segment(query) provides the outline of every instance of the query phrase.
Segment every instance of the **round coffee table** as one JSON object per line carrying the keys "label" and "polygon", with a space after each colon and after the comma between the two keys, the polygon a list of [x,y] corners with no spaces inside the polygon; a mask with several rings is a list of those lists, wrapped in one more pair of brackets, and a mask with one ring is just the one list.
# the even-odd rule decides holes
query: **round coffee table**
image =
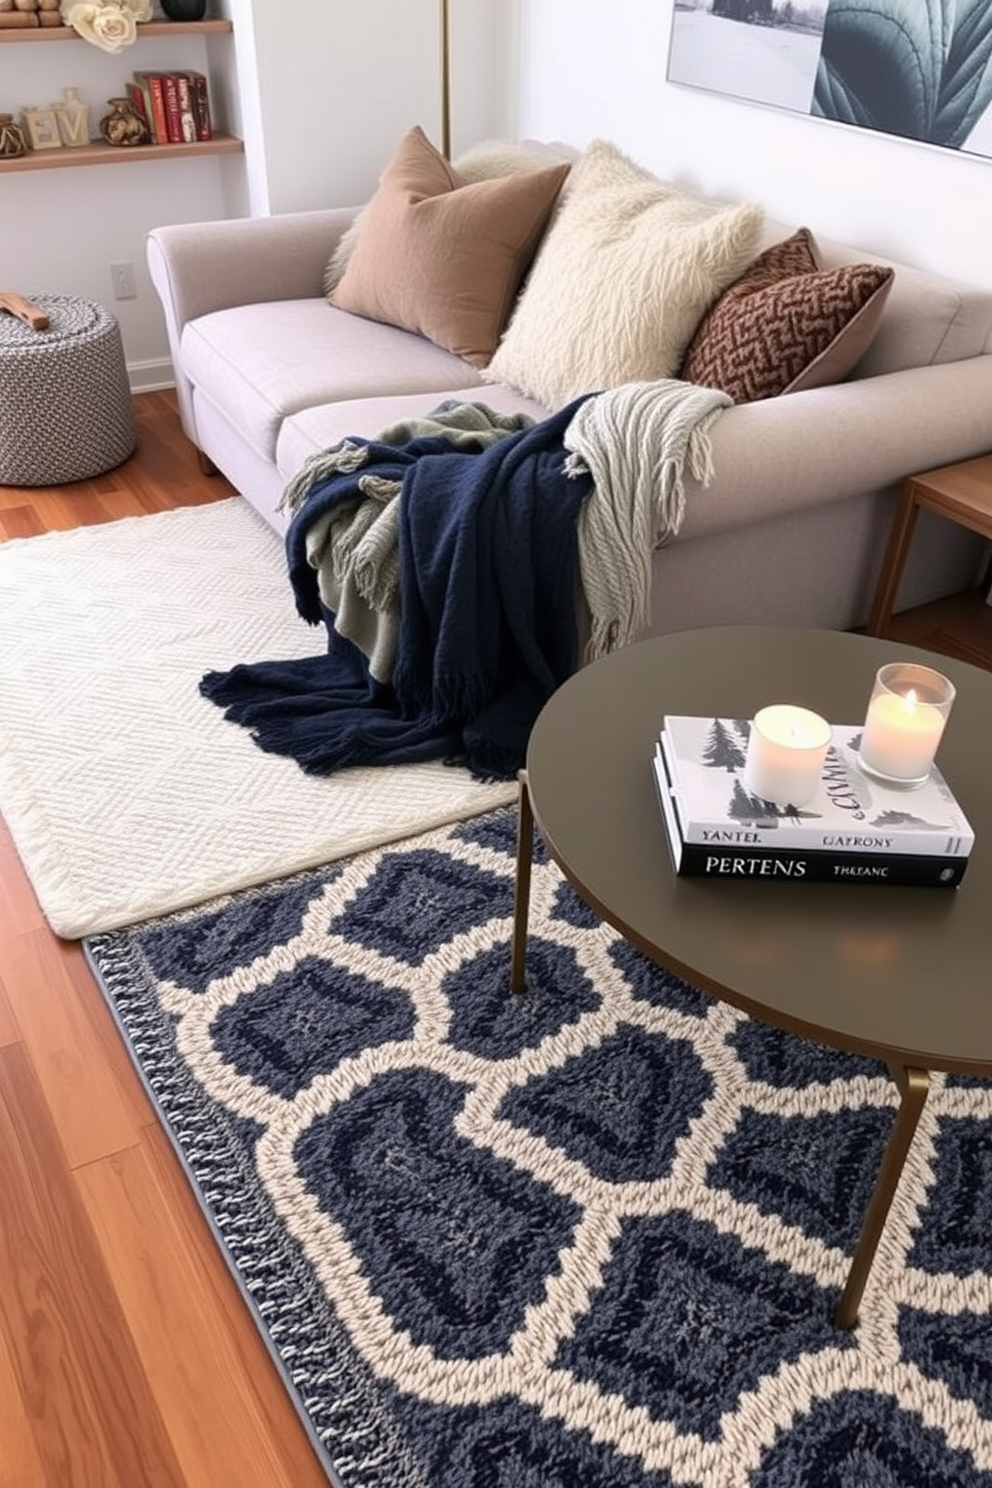
{"label": "round coffee table", "polygon": [[[585,901],[641,951],[692,984],[766,1022],[810,1039],[888,1062],[902,1097],[835,1319],[839,1328],[852,1327],[885,1221],[935,1069],[992,1077],[992,802],[988,764],[992,739],[992,673],[903,644],[839,632],[771,627],[718,627],[677,633],[635,644],[581,670],[550,699],[533,728],[521,783],[512,987],[523,988],[533,822],[558,866]],[[975,829],[976,841],[963,883],[954,890],[851,884],[731,882],[674,875],[650,766],[665,713],[751,718],[759,707],[779,701],[803,705],[840,724],[863,720],[877,666],[896,659],[917,659],[951,676],[958,693],[937,760]]]}

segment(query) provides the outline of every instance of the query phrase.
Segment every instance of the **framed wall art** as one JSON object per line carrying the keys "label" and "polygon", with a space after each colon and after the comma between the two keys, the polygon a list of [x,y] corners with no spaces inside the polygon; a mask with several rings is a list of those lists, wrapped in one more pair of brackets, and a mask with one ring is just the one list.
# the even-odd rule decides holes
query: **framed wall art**
{"label": "framed wall art", "polygon": [[753,0],[675,0],[667,76],[670,81],[928,144],[992,158],[992,4],[985,0]]}

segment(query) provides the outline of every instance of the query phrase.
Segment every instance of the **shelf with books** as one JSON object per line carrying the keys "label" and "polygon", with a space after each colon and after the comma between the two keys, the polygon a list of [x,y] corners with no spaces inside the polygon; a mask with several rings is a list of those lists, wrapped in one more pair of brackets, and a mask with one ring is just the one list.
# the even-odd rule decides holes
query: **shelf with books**
{"label": "shelf with books", "polygon": [[159,145],[204,142],[213,139],[213,127],[208,80],[202,71],[187,68],[162,71],[136,70],[126,86],[133,108],[145,121],[151,134],[151,142]]}
{"label": "shelf with books", "polygon": [[[244,153],[244,143],[239,137],[223,131],[212,130],[212,137],[163,141],[141,146],[110,146],[97,137],[84,146],[29,151],[25,156],[0,158],[0,174],[45,171],[123,163],[137,163],[175,158],[196,158]],[[138,40],[194,36],[204,38],[203,58],[206,54],[205,46],[213,36],[227,37],[233,33],[233,22],[219,19],[194,22],[155,21],[138,24]],[[0,43],[47,40],[78,42],[83,40],[72,27],[37,27],[0,29]],[[105,99],[114,91],[122,95],[129,90],[126,84],[104,92]],[[102,109],[94,102],[94,120]]]}

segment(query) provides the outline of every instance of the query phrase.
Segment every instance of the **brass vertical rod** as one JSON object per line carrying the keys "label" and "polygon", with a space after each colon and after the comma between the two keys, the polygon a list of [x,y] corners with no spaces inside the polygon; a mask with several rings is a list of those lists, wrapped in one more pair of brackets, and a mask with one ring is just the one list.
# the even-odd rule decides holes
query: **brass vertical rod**
{"label": "brass vertical rod", "polygon": [[448,161],[451,157],[451,65],[450,42],[450,7],[449,0],[439,0],[440,62],[440,118],[441,152]]}
{"label": "brass vertical rod", "polygon": [[891,1071],[900,1091],[901,1099],[869,1204],[843,1293],[834,1314],[834,1325],[839,1329],[849,1330],[857,1324],[858,1309],[887,1216],[929,1091],[930,1075],[926,1070],[893,1065]]}
{"label": "brass vertical rod", "polygon": [[524,992],[526,984],[526,954],[533,846],[534,823],[526,770],[522,769],[518,772],[518,812],[516,866],[514,893],[510,990],[514,993]]}

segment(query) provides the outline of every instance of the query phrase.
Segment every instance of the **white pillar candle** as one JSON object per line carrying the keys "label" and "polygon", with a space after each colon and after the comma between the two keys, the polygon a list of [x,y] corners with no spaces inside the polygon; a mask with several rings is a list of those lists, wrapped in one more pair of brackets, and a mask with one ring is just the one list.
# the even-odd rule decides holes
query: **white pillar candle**
{"label": "white pillar candle", "polygon": [[921,783],[928,777],[955,693],[954,685],[940,673],[912,663],[893,663],[879,669],[868,708],[860,749],[861,762],[866,772],[903,785]]}
{"label": "white pillar candle", "polygon": [[810,800],[817,790],[825,757],[832,735],[831,725],[819,715],[805,708],[779,703],[759,710],[752,721],[745,763],[744,783],[750,794],[780,806],[801,806]]}

